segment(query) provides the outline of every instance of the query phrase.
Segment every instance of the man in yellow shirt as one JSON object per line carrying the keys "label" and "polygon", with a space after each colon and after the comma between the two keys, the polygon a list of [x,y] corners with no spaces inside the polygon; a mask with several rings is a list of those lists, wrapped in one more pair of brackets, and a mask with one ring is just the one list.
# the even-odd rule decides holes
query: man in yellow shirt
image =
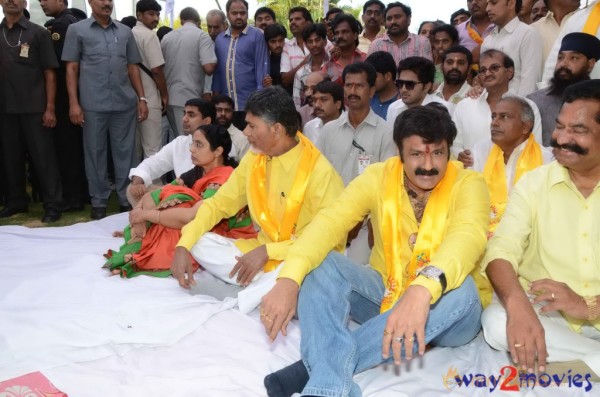
{"label": "man in yellow shirt", "polygon": [[[469,342],[479,331],[482,308],[475,283],[470,276],[485,249],[489,207],[489,197],[483,177],[474,171],[464,170],[461,163],[449,161],[450,149],[457,130],[446,111],[430,106],[418,106],[403,112],[394,124],[394,140],[401,154],[381,163],[373,164],[351,182],[335,203],[318,214],[287,254],[276,285],[262,300],[263,323],[272,339],[285,328],[298,298],[301,338],[302,361],[264,378],[269,396],[283,396],[302,391],[303,395],[360,395],[360,390],[352,380],[353,375],[393,358],[395,364],[424,353],[426,344],[441,346],[458,346]],[[374,245],[368,266],[358,265],[338,253],[330,253],[337,241],[369,213],[373,224]],[[352,331],[347,325],[349,317],[363,325]]]}
{"label": "man in yellow shirt", "polygon": [[542,372],[582,374],[587,379],[599,381],[600,367],[600,321],[598,317],[598,296],[600,292],[600,190],[600,80],[575,83],[564,91],[565,100],[559,114],[551,143],[556,161],[528,173],[514,186],[503,218],[488,246],[483,265],[498,297],[485,311],[482,320],[486,341],[494,348],[510,352],[513,361],[530,372],[537,370]]}
{"label": "man in yellow shirt", "polygon": [[[343,189],[343,182],[333,167],[311,142],[298,132],[299,125],[293,101],[281,87],[269,87],[252,95],[246,106],[248,124],[244,132],[251,145],[250,151],[246,154],[228,180],[213,197],[202,204],[194,220],[182,229],[182,236],[177,246],[171,269],[172,273],[182,287],[189,288],[195,284],[190,253],[205,270],[227,283],[247,286],[262,274],[279,268],[294,240],[299,237],[317,212],[334,201]],[[260,228],[257,238],[232,240],[209,232],[221,220],[235,215],[247,205],[254,224]],[[261,277],[261,283],[253,289],[248,287],[238,294],[240,308],[244,311],[250,311],[259,303],[261,296],[273,286],[275,271],[267,277]],[[341,250],[346,240],[341,238],[333,243]]]}

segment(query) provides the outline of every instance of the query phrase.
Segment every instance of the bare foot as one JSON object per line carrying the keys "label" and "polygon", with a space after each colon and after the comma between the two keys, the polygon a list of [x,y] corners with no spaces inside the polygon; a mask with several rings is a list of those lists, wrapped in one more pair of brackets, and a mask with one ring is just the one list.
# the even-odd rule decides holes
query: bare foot
{"label": "bare foot", "polygon": [[119,270],[121,269],[115,269],[111,271],[112,275],[119,275],[121,271]]}
{"label": "bare foot", "polygon": [[124,237],[124,232],[122,231],[116,231],[112,233],[112,236],[115,237]]}

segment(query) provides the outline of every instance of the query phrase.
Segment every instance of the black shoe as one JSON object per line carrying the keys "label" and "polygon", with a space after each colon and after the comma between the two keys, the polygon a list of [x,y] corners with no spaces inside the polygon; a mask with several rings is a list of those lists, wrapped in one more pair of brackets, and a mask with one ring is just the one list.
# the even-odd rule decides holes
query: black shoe
{"label": "black shoe", "polygon": [[43,217],[42,218],[42,222],[45,223],[49,223],[58,221],[61,217],[61,213],[62,212],[57,209],[53,208],[48,208],[45,212]]}
{"label": "black shoe", "polygon": [[1,211],[0,212],[0,218],[4,218],[12,216],[19,213],[27,213],[29,208],[25,207],[20,207],[22,208],[16,207],[7,206]]}
{"label": "black shoe", "polygon": [[91,215],[90,215],[93,220],[99,220],[104,218],[105,216],[106,218],[106,207],[92,207],[91,211]]}
{"label": "black shoe", "polygon": [[131,211],[133,209],[131,205],[120,205],[119,209],[120,213],[127,212]]}

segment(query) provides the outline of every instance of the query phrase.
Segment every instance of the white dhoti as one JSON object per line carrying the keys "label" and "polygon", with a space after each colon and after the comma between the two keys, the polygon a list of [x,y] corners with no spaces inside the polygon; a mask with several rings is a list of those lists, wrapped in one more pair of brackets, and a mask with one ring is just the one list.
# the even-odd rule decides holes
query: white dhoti
{"label": "white dhoti", "polygon": [[[557,312],[539,314],[540,305],[534,305],[534,309],[545,331],[545,341],[548,354],[547,362],[562,362],[578,360],[585,362],[596,375],[600,375],[600,331],[589,325],[583,325],[581,334],[574,332],[569,326],[568,322]],[[506,332],[506,326],[507,318],[505,309],[498,300],[495,295],[492,302],[482,314],[482,324],[485,338],[488,344],[495,349],[509,351]]]}
{"label": "white dhoti", "polygon": [[[238,261],[235,257],[240,257],[244,254],[239,250],[235,244],[235,239],[227,238],[210,232],[203,235],[189,252],[207,272],[226,283],[239,286],[236,275],[232,278],[228,276]],[[272,271],[265,273],[261,271],[257,274],[249,285],[240,291],[237,296],[239,309],[244,313],[249,313],[260,304],[262,297],[272,289],[275,284],[277,276],[282,265],[281,263],[277,268]]]}

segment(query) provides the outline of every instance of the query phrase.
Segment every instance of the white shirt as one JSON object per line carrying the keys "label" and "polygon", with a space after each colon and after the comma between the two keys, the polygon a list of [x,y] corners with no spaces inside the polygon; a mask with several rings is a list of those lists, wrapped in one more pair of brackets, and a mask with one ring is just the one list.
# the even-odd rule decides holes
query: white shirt
{"label": "white shirt", "polygon": [[464,99],[467,93],[471,88],[467,81],[465,81],[459,91],[451,95],[448,101],[446,101],[443,94],[443,90],[445,82],[442,82],[434,93],[435,96],[445,101],[445,105],[452,116],[457,104],[463,99]]}
{"label": "white shirt", "polygon": [[536,83],[541,80],[542,68],[542,41],[537,32],[534,28],[522,22],[516,17],[499,31],[497,25],[492,31],[484,40],[481,49],[481,53],[491,49],[496,49],[502,51],[513,59],[515,66],[515,72],[509,86],[512,92],[522,96],[528,95],[537,89]]}
{"label": "white shirt", "polygon": [[240,130],[232,123],[228,129],[232,142],[232,149],[229,155],[239,162],[249,149],[250,148],[250,144],[248,140],[241,130]]}
{"label": "white shirt", "polygon": [[[388,109],[386,119],[393,125],[397,117],[408,108],[401,98],[389,105]],[[448,103],[444,99],[437,96],[433,94],[427,94],[423,100],[421,104],[423,106],[431,102],[435,102],[443,104],[448,109]]]}
{"label": "white shirt", "polygon": [[559,34],[562,27],[564,27],[568,20],[576,11],[567,14],[563,18],[560,25],[557,22],[552,11],[548,11],[547,15],[541,18],[530,25],[535,28],[543,43],[543,62],[545,63]]}
{"label": "white shirt", "polygon": [[[392,138],[392,132],[388,123],[380,117],[371,109],[368,115],[356,129],[349,123],[348,112],[344,112],[339,118],[328,123],[321,128],[321,135],[317,146],[330,162],[343,179],[346,186],[359,174],[359,155],[369,156],[370,164],[383,161],[395,155],[397,150]],[[352,144],[354,140],[358,146],[363,148],[364,152]]]}
{"label": "white shirt", "polygon": [[[472,169],[475,171],[483,173],[490,152],[494,144],[490,139],[484,139],[484,140],[477,142],[472,149],[472,154],[474,163]],[[527,144],[527,140],[515,148],[511,154],[505,168],[506,181],[509,193],[514,183],[513,182],[516,172],[517,161]],[[548,148],[541,146],[542,157],[544,165],[553,161],[554,157],[552,151]]]}
{"label": "white shirt", "polygon": [[[549,54],[544,67],[542,81],[545,86],[553,76],[562,40],[568,33],[577,32],[581,32],[591,12],[591,11],[598,2],[598,0],[596,0],[587,7],[578,11],[570,17],[568,21],[564,24]],[[592,71],[590,77],[592,79],[600,79],[600,62],[597,62]],[[600,26],[596,33],[596,37],[600,38]]]}
{"label": "white shirt", "polygon": [[[303,130],[303,134],[316,145],[317,145],[320,139],[322,127],[324,126],[323,122],[320,118],[316,118],[311,120],[305,124]],[[327,125],[338,119],[333,119],[324,125]]]}
{"label": "white shirt", "polygon": [[129,175],[130,180],[133,176],[137,176],[143,179],[146,186],[150,185],[152,181],[171,171],[175,172],[177,178],[183,173],[195,167],[191,159],[190,146],[192,142],[192,135],[181,135],[166,145],[157,153],[147,158],[135,168],[131,169]]}
{"label": "white shirt", "polygon": [[[478,141],[490,139],[491,111],[490,107],[487,101],[488,94],[485,89],[478,99],[466,98],[457,105],[453,115],[453,119],[457,129],[457,135],[451,148],[451,152],[457,159],[459,153],[467,149],[471,150]],[[539,110],[534,102],[526,98],[522,98],[527,101],[532,108],[535,118],[533,130],[534,136],[537,142],[542,144],[542,135],[541,118]],[[503,95],[512,95],[510,91]]]}

